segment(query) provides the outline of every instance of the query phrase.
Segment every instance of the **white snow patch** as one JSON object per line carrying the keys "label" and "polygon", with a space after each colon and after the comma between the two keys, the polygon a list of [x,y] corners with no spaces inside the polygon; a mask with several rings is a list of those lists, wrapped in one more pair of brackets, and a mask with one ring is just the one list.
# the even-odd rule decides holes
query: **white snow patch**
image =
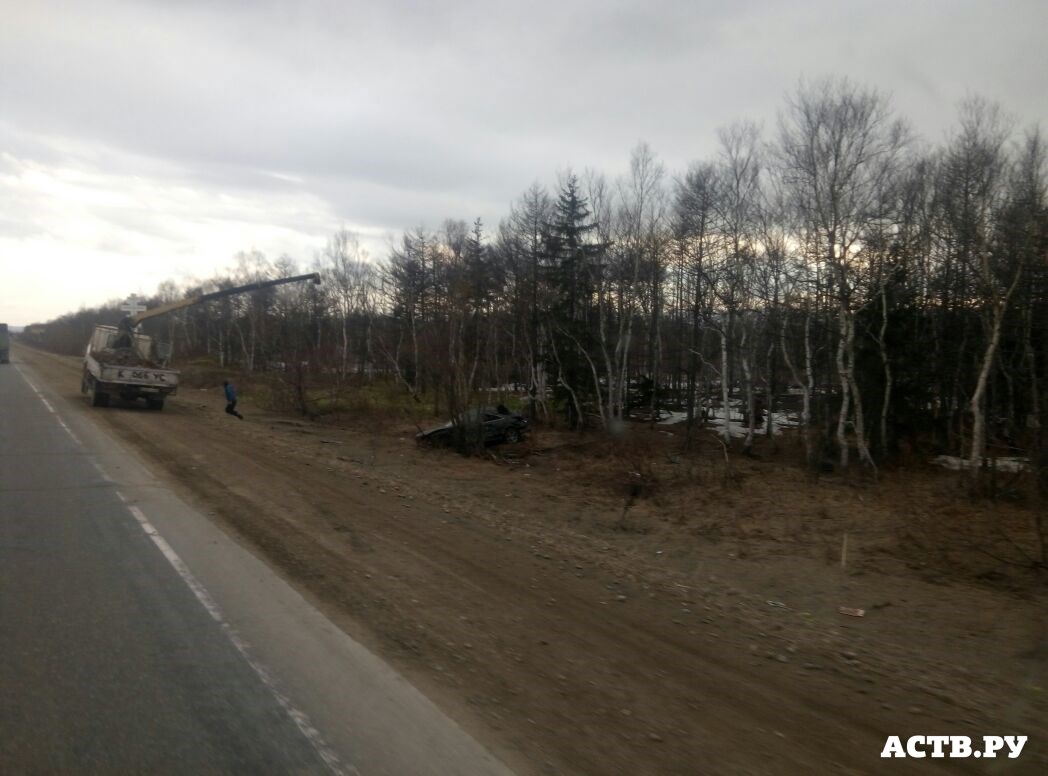
{"label": "white snow patch", "polygon": [[[784,429],[800,426],[797,414],[790,412],[772,412],[769,417],[765,417],[765,423],[770,422],[772,426],[772,434],[776,436],[780,435]],[[731,416],[728,427],[728,433],[733,438],[745,438],[748,428],[746,424],[742,422],[741,413],[737,412],[728,412]],[[720,434],[725,422],[723,410],[718,407],[706,407],[706,426],[717,429]],[[658,425],[674,425],[685,422],[687,418],[687,411],[670,411],[662,410],[663,417],[658,421]],[[729,409],[736,409],[742,404],[737,400],[729,400]],[[763,423],[755,429],[755,435],[763,435],[766,431]],[[696,406],[696,420],[701,422],[702,408]]]}
{"label": "white snow patch", "polygon": [[666,416],[658,421],[658,425],[671,425],[687,421],[687,412],[681,411],[667,411],[663,410],[660,412]]}
{"label": "white snow patch", "polygon": [[[1023,457],[999,457],[994,459],[990,459],[987,464],[989,468],[995,468],[999,471],[1008,472],[1017,472],[1029,470],[1030,459]],[[955,456],[940,455],[933,459],[931,463],[956,471],[972,469],[971,460]]]}

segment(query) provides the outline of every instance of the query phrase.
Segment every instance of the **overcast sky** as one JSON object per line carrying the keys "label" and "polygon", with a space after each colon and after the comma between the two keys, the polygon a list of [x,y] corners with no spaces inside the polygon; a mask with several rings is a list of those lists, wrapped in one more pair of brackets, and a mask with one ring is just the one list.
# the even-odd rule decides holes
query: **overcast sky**
{"label": "overcast sky", "polygon": [[613,177],[623,171],[636,141],[647,141],[673,174],[716,151],[716,127],[747,117],[772,130],[784,97],[804,77],[841,74],[891,93],[896,108],[931,143],[944,138],[962,98],[974,93],[996,100],[1023,125],[1048,118],[1047,0],[932,1],[747,0],[496,2],[353,2],[349,0],[0,1],[0,321],[21,325],[136,292],[151,293],[162,279],[205,278],[231,264],[235,252],[255,248],[274,258],[285,252],[306,264],[340,226],[358,231],[376,256],[405,228],[479,216],[493,229],[517,196],[535,180],[552,185],[559,170],[596,168]]}

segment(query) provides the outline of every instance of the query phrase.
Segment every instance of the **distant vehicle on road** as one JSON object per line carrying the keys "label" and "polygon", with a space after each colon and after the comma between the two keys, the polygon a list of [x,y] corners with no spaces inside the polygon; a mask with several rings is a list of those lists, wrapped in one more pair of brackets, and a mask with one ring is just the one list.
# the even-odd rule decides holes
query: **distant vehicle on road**
{"label": "distant vehicle on road", "polygon": [[475,408],[466,411],[460,417],[441,426],[424,431],[416,435],[416,439],[420,444],[441,445],[450,445],[455,439],[455,433],[461,433],[468,438],[472,429],[480,428],[484,445],[497,444],[503,442],[515,443],[523,439],[528,427],[528,420],[519,414],[510,411],[503,406]]}
{"label": "distant vehicle on road", "polygon": [[0,363],[9,363],[9,338],[8,325],[5,323],[0,323]]}

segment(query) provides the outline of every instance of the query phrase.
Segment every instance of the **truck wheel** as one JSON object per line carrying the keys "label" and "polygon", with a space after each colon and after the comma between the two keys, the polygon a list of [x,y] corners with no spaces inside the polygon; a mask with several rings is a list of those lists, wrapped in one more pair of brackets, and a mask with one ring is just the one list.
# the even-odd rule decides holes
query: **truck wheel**
{"label": "truck wheel", "polygon": [[162,410],[164,405],[164,398],[147,398],[146,400],[148,408],[151,410]]}

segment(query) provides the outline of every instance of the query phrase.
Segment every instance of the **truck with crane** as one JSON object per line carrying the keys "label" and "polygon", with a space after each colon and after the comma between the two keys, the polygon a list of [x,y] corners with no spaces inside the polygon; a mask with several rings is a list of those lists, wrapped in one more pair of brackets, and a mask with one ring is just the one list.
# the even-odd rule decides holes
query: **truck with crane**
{"label": "truck with crane", "polygon": [[113,396],[129,401],[144,399],[150,409],[161,410],[167,397],[176,393],[179,381],[179,371],[166,366],[171,353],[170,343],[154,342],[151,337],[138,331],[138,326],[144,321],[191,306],[239,294],[252,292],[284,284],[307,281],[320,284],[319,273],[301,275],[258,282],[189,297],[138,312],[131,311],[117,326],[96,325],[87,345],[83,362],[81,392],[90,395],[92,406],[105,407]]}

